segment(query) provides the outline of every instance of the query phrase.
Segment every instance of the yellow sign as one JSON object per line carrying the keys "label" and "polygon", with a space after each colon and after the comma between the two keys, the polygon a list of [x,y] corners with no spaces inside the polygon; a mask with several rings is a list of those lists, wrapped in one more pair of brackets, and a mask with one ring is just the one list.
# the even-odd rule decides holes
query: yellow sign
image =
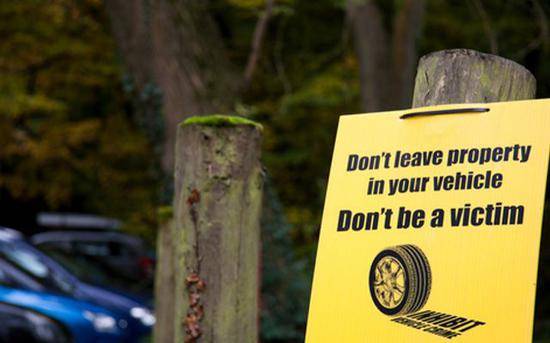
{"label": "yellow sign", "polygon": [[317,256],[306,338],[307,343],[404,342],[440,342],[450,340],[464,342],[531,342],[532,336],[538,257],[549,152],[550,99],[488,104],[450,105],[382,113],[341,116],[339,124],[327,192]]}

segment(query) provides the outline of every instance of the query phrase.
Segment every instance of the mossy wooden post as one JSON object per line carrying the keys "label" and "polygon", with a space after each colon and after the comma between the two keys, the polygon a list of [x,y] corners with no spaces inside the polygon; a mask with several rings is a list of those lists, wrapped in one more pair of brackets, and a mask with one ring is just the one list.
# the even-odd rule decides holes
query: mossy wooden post
{"label": "mossy wooden post", "polygon": [[157,235],[157,262],[155,276],[155,303],[156,321],[154,331],[154,337],[156,342],[173,342],[175,330],[174,325],[175,309],[173,304],[175,285],[174,260],[175,250],[173,237],[174,233],[173,207],[169,206],[159,208],[158,213],[159,229]]}
{"label": "mossy wooden post", "polygon": [[535,97],[536,81],[533,75],[524,67],[514,62],[498,56],[486,54],[471,50],[461,49],[439,51],[426,55],[420,59],[416,77],[413,99],[413,107],[446,104],[473,103],[483,103],[531,99]]}
{"label": "mossy wooden post", "polygon": [[176,278],[175,297],[173,303],[175,307],[175,342],[237,342],[242,343],[257,342],[259,337],[260,221],[262,198],[262,168],[260,162],[261,126],[244,118],[216,115],[186,119],[178,128],[176,148],[175,181],[175,214],[174,241],[176,245],[177,259],[174,271]]}

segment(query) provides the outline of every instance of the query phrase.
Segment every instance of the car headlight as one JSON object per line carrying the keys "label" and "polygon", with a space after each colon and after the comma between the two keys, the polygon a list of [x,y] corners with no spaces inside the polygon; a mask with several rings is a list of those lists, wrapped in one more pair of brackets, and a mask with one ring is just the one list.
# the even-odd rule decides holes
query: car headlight
{"label": "car headlight", "polygon": [[152,326],[154,325],[156,321],[155,317],[151,311],[143,307],[133,307],[130,311],[130,315],[135,318],[140,320],[143,325],[146,326]]}
{"label": "car headlight", "polygon": [[96,331],[101,332],[116,332],[117,330],[116,322],[115,318],[111,317],[111,316],[99,313],[89,312],[91,311],[85,311],[83,314],[85,318],[91,321]]}

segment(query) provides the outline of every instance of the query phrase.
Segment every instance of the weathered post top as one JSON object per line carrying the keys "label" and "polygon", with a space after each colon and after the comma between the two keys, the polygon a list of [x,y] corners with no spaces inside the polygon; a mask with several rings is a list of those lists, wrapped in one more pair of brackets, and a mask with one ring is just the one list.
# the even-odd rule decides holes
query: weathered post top
{"label": "weathered post top", "polygon": [[462,103],[483,103],[531,99],[535,97],[536,81],[533,75],[524,67],[513,61],[497,56],[466,49],[453,49],[434,52],[424,56],[420,59],[416,77],[413,99],[413,107],[427,106],[432,105]]}

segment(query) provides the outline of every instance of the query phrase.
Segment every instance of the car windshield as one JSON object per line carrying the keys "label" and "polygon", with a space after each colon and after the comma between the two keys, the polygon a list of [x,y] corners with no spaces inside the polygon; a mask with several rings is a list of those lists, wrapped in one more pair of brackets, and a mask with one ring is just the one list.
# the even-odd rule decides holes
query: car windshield
{"label": "car windshield", "polygon": [[0,241],[0,254],[9,262],[19,269],[38,281],[51,290],[58,291],[65,293],[72,293],[76,280],[73,276],[57,263],[41,252],[22,240],[12,240],[10,241]]}
{"label": "car windshield", "polygon": [[41,245],[40,250],[62,265],[80,280],[86,283],[98,286],[105,287],[129,294],[133,294],[141,297],[147,300],[151,295],[152,281],[146,278],[138,280],[129,279],[122,274],[114,272],[97,260],[84,255],[69,253],[60,250],[53,247],[42,247]]}

